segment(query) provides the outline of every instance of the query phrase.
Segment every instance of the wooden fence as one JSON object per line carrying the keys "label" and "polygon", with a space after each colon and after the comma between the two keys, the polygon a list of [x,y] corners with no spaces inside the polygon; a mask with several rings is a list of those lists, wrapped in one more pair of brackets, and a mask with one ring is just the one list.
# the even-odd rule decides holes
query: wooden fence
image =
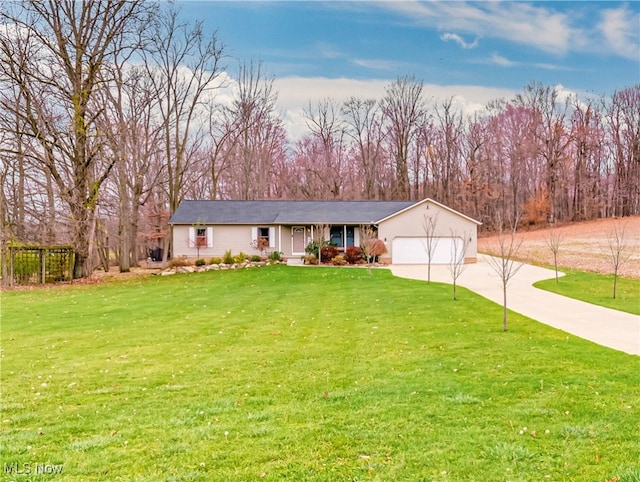
{"label": "wooden fence", "polygon": [[3,261],[6,265],[6,278],[4,284],[9,286],[18,285],[38,284],[73,280],[74,249],[66,246],[42,247],[9,246],[6,251],[6,257]]}

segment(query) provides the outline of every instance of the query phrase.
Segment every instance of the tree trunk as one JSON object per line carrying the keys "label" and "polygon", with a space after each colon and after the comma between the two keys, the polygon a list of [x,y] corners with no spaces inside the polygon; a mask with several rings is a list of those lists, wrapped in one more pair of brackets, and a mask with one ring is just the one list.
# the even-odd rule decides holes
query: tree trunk
{"label": "tree trunk", "polygon": [[139,253],[140,247],[138,244],[139,214],[139,210],[140,206],[137,200],[140,197],[134,197],[132,205],[131,221],[130,238],[130,251],[131,253],[130,266],[136,267],[139,266]]}
{"label": "tree trunk", "polygon": [[54,190],[51,173],[49,169],[45,168],[47,199],[47,207],[46,226],[45,230],[46,232],[44,244],[51,246],[56,243],[55,220],[56,212]]}
{"label": "tree trunk", "polygon": [[129,220],[129,216],[128,207],[120,210],[119,229],[118,233],[119,237],[118,241],[119,245],[119,269],[121,273],[130,272],[131,245],[130,244],[131,238],[130,227],[131,229],[131,224]]}
{"label": "tree trunk", "polygon": [[505,283],[503,286],[503,331],[507,331],[507,287]]}

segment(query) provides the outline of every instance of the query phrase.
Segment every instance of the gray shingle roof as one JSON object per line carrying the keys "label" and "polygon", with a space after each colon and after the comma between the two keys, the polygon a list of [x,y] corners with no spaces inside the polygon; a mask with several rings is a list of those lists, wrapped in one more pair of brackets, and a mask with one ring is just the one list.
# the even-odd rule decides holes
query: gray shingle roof
{"label": "gray shingle roof", "polygon": [[258,201],[224,201],[184,200],[170,219],[170,224],[288,224],[361,224],[374,223],[408,207],[416,203],[412,201],[286,201],[280,200]]}

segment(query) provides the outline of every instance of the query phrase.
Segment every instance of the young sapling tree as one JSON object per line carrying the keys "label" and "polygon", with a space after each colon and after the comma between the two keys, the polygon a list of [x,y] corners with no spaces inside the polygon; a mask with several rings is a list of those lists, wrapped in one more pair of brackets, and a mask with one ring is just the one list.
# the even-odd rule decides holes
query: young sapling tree
{"label": "young sapling tree", "polygon": [[312,238],[311,243],[312,247],[311,250],[307,249],[307,252],[311,252],[313,254],[317,257],[318,263],[321,263],[322,253],[322,248],[328,245],[328,242],[325,237],[330,227],[326,224],[317,224],[312,227]]}
{"label": "young sapling tree", "polygon": [[551,251],[553,255],[553,260],[554,264],[556,284],[559,282],[558,271],[558,262],[557,258],[559,250],[563,240],[563,237],[561,233],[558,229],[555,224],[550,230],[546,239],[546,244]]}
{"label": "young sapling tree", "polygon": [[493,271],[499,276],[503,293],[503,331],[507,331],[507,288],[510,281],[513,278],[523,265],[515,260],[523,239],[516,237],[517,217],[512,224],[511,229],[505,234],[504,223],[500,216],[497,224],[499,227],[499,232],[496,250],[499,256],[490,256],[488,259],[489,264]]}
{"label": "young sapling tree", "polygon": [[457,294],[456,289],[457,285],[457,281],[468,265],[465,262],[465,256],[470,240],[470,235],[465,231],[460,238],[453,230],[450,230],[453,241],[451,252],[451,258],[448,266],[453,282],[453,299],[457,300]]}
{"label": "young sapling tree", "polygon": [[606,257],[613,271],[613,298],[615,299],[617,295],[617,280],[619,271],[621,267],[630,257],[632,253],[625,238],[626,224],[617,223],[607,235],[607,248],[605,252]]}
{"label": "young sapling tree", "polygon": [[434,255],[438,240],[436,236],[436,231],[438,220],[438,212],[433,215],[425,211],[423,218],[423,227],[425,234],[425,238],[423,242],[426,254],[427,254],[427,283],[430,283],[431,267],[431,263]]}
{"label": "young sapling tree", "polygon": [[256,250],[260,252],[261,259],[264,259],[268,257],[269,244],[269,240],[264,237],[259,237],[251,242],[251,247]]}
{"label": "young sapling tree", "polygon": [[375,230],[372,225],[368,225],[362,224],[359,228],[360,245],[365,261],[366,259],[367,265],[368,273],[371,274],[371,264],[375,254],[373,253],[376,249],[373,242],[377,239]]}

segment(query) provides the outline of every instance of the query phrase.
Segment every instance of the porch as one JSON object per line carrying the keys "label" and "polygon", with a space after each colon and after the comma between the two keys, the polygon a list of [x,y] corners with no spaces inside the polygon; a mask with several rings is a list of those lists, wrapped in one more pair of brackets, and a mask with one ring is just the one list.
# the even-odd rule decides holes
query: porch
{"label": "porch", "polygon": [[[345,251],[348,246],[360,246],[360,232],[359,225],[348,225],[296,225],[290,227],[291,233],[291,255],[296,256],[301,256],[305,255],[305,250],[308,245],[315,241],[326,240],[340,251]],[[322,233],[318,232],[322,229]]]}

